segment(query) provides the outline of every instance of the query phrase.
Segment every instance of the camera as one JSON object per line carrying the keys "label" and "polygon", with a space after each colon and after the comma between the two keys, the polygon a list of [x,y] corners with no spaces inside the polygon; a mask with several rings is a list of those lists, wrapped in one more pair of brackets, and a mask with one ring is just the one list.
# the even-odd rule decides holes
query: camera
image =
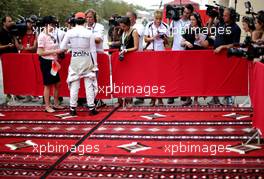
{"label": "camera", "polygon": [[26,34],[27,28],[27,22],[29,21],[33,23],[33,26],[37,27],[41,27],[43,26],[43,22],[41,18],[40,18],[35,15],[31,15],[30,17],[26,18],[22,16],[20,16],[20,17],[11,28],[10,31],[13,36],[22,36]]}
{"label": "camera", "polygon": [[124,53],[120,53],[119,56],[119,60],[122,61],[124,60]]}
{"label": "camera", "polygon": [[[220,21],[218,22],[223,23],[224,20],[223,19],[224,11],[226,7],[218,4],[214,1],[215,5],[216,6],[210,5],[204,5],[207,7],[206,12],[206,14],[207,16],[215,18],[215,17]],[[240,21],[240,13],[239,15],[236,11],[234,15],[235,16],[234,19],[237,23],[238,22]]]}
{"label": "camera", "polygon": [[239,48],[232,48],[228,49],[227,54],[228,57],[234,56],[239,57],[244,57],[248,59],[250,61],[254,60],[254,58],[258,58],[264,55],[264,46],[261,46],[253,43],[251,39],[251,37],[247,37],[244,42],[243,44],[239,44]]}
{"label": "camera", "polygon": [[246,9],[247,9],[246,14],[251,14],[253,18],[254,19],[255,19],[255,15],[256,17],[257,13],[255,13],[252,6],[250,1],[246,1],[248,2],[244,2],[246,3],[244,4]]}
{"label": "camera", "polygon": [[10,33],[14,36],[22,36],[26,33],[27,29],[26,19],[23,17],[20,18],[22,19],[19,19],[12,25],[10,29]]}
{"label": "camera", "polygon": [[110,28],[111,26],[115,26],[114,27],[119,25],[119,20],[123,17],[121,16],[112,16],[109,20],[109,24]]}
{"label": "camera", "polygon": [[182,15],[184,10],[184,7],[182,6],[177,6],[167,5],[166,8],[166,18],[171,19],[175,21],[178,21]]}
{"label": "camera", "polygon": [[221,10],[221,15],[223,15],[223,8],[219,8],[211,5],[206,5],[207,9],[206,10],[206,15],[210,17],[219,17],[220,13],[219,13]]}
{"label": "camera", "polygon": [[253,45],[249,47],[248,46],[247,50],[242,48],[232,48],[228,49],[227,56],[228,54],[228,57],[234,56],[239,57],[244,57],[248,59],[249,61],[253,61],[255,59],[253,58],[258,58],[264,55],[264,47],[258,46],[253,46]]}

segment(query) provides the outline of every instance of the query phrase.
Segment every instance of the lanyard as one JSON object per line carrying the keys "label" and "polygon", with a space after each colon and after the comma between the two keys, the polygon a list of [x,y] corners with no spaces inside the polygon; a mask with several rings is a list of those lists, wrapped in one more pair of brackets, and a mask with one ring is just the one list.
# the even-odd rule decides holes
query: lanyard
{"label": "lanyard", "polygon": [[96,24],[95,22],[92,26],[93,27],[89,27],[88,25],[88,29],[93,31],[92,32],[92,33],[96,32],[94,31]]}

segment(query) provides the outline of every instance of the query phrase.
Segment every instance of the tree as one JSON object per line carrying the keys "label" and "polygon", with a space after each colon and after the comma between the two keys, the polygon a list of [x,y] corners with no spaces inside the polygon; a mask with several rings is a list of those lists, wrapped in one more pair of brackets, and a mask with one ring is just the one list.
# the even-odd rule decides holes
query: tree
{"label": "tree", "polygon": [[98,15],[102,19],[109,19],[110,16],[115,13],[123,15],[129,10],[134,10],[140,8],[140,7],[132,5],[133,4],[128,4],[122,1],[106,0],[100,0],[102,1],[94,0],[56,0],[58,1],[50,0],[0,0],[0,17],[4,17],[5,15],[9,15],[14,18],[15,21],[19,14],[20,16],[28,17],[33,14],[40,16],[53,15],[57,17],[61,23],[65,21],[66,18],[75,13],[79,11],[85,12],[87,9],[92,8],[96,10]]}

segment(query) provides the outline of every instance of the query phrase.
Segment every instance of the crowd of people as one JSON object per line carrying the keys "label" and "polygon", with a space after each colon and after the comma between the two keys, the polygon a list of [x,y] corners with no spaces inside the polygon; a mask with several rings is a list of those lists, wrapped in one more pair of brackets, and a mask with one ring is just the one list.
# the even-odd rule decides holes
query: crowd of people
{"label": "crowd of people", "polygon": [[[44,90],[43,94],[46,112],[51,113],[63,108],[60,104],[59,90],[60,80],[59,71],[60,67],[60,58],[63,58],[65,53],[71,53],[72,55],[67,81],[70,92],[70,111],[72,115],[77,115],[76,111],[79,101],[85,101],[85,99],[78,99],[78,93],[80,86],[80,79],[84,77],[86,96],[86,101],[90,114],[94,115],[98,114],[96,107],[97,100],[95,98],[98,91],[97,80],[98,72],[97,57],[96,53],[104,53],[103,44],[105,27],[101,24],[97,22],[97,15],[95,10],[90,9],[85,12],[79,12],[67,20],[67,32],[63,31],[57,27],[57,21],[55,17],[51,16],[44,17],[42,22],[44,29],[39,33],[33,30],[34,22],[31,18],[26,19],[26,23],[27,29],[23,35],[16,35],[12,34],[10,29],[14,23],[10,16],[5,16],[2,20],[2,27],[0,31],[0,54],[7,53],[36,53],[39,55],[40,65],[43,78]],[[171,46],[173,51],[184,50],[201,50],[211,48],[215,53],[219,53],[223,50],[233,47],[241,41],[241,28],[236,24],[235,10],[232,8],[224,8],[223,21],[221,21],[215,16],[209,17],[209,21],[204,26],[200,14],[196,12],[192,5],[188,4],[184,8],[182,16],[177,20],[171,20],[170,24],[163,23],[163,12],[159,10],[155,11],[153,21],[149,22],[146,26],[137,22],[137,14],[132,11],[127,12],[126,16],[113,15],[114,22],[110,28],[108,34],[109,48],[118,49],[121,62],[124,58],[124,54],[136,51],[163,51],[170,46],[170,37],[174,37]],[[264,12],[260,11],[254,20],[252,17],[242,17],[243,29],[253,42],[259,43],[263,42],[264,36]],[[208,104],[212,105],[221,104],[232,105],[234,102],[232,96],[226,96],[222,102],[216,97],[212,97],[212,99]],[[191,97],[181,97],[182,106],[199,105],[198,97],[194,97],[193,101]],[[124,99],[118,99],[118,105],[125,105],[129,106],[133,105],[133,100],[131,97]],[[150,103],[153,107],[158,100],[158,105],[163,105],[163,99],[159,98],[152,98]],[[54,86],[54,105],[52,106],[50,100],[50,91]],[[134,102],[135,105],[144,103],[145,98],[136,98]],[[38,100],[38,97],[28,96],[23,101]],[[176,97],[172,97],[168,99],[168,104],[173,104]],[[228,32],[220,33],[219,28],[228,29]],[[55,65],[57,71],[50,73]],[[207,28],[207,33],[203,33],[203,28]]]}

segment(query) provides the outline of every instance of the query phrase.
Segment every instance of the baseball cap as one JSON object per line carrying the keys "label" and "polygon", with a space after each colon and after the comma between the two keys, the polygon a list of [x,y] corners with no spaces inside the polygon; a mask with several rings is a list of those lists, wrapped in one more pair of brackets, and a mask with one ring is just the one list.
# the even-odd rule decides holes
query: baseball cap
{"label": "baseball cap", "polygon": [[85,13],[83,12],[77,12],[75,15],[75,19],[85,19]]}

